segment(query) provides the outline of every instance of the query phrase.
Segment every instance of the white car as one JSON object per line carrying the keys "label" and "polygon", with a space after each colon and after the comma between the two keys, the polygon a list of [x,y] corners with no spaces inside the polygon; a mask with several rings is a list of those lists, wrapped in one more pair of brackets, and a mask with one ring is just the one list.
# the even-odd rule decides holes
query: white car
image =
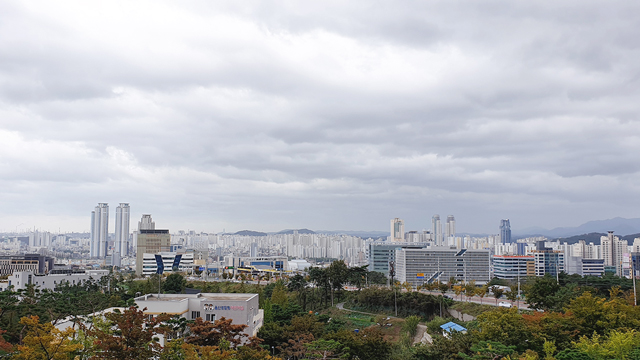
{"label": "white car", "polygon": [[508,302],[502,301],[500,302],[499,302],[498,306],[500,307],[511,308],[512,306],[512,304]]}

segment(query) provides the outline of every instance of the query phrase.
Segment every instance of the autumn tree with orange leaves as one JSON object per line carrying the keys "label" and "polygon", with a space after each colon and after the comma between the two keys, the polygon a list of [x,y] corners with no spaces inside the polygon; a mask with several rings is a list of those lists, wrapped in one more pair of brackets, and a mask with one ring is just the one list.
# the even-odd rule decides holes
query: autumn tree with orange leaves
{"label": "autumn tree with orange leaves", "polygon": [[72,358],[71,354],[73,354],[81,350],[82,346],[81,344],[74,343],[70,340],[75,332],[71,327],[61,332],[49,322],[41,323],[38,316],[30,316],[21,318],[20,324],[23,325],[26,334],[22,340],[22,344],[17,346],[17,353],[11,358],[21,360],[60,360]]}
{"label": "autumn tree with orange leaves", "polygon": [[243,332],[247,325],[243,324],[236,325],[232,324],[232,319],[221,318],[212,323],[198,318],[193,323],[189,324],[191,334],[185,339],[185,343],[202,346],[219,346],[222,340],[229,342],[231,348],[235,348],[244,342],[248,335]]}
{"label": "autumn tree with orange leaves", "polygon": [[157,335],[165,332],[161,324],[170,318],[165,314],[154,317],[150,317],[144,314],[144,310],[139,310],[133,306],[121,312],[114,312],[105,314],[105,318],[112,324],[111,332],[98,328],[86,329],[87,335],[95,339],[93,344],[96,354],[92,359],[117,359],[121,360],[128,359],[148,359],[156,357],[160,355],[162,348],[158,341]]}

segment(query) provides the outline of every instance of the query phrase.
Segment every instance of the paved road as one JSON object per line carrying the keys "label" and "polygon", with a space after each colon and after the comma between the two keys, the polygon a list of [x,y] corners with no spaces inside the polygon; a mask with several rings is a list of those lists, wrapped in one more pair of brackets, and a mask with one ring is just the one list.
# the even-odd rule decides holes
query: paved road
{"label": "paved road", "polygon": [[[471,297],[469,300],[466,296],[462,295],[462,300],[460,296],[457,296],[453,293],[449,293],[445,294],[452,297],[454,301],[465,302],[470,302],[485,305],[494,306],[498,306],[494,297],[487,297],[481,298],[477,296]],[[530,310],[526,302],[521,300],[513,303],[513,306],[516,306],[520,309],[526,310]],[[422,293],[429,294],[436,296],[442,294],[439,292],[432,292],[424,290],[421,290]],[[498,302],[506,301],[507,302],[511,302],[503,298],[499,298]]]}

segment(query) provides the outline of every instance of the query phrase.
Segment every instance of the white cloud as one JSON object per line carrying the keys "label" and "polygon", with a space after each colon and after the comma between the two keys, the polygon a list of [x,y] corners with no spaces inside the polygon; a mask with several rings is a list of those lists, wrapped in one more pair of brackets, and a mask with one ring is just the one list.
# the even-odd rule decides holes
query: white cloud
{"label": "white cloud", "polygon": [[181,3],[139,1],[96,4],[64,1],[0,4],[0,148],[0,231],[24,223],[40,227],[86,230],[89,212],[97,202],[131,202],[134,213],[152,213],[161,226],[215,231],[248,228],[263,230],[298,227],[322,229],[386,229],[389,217],[404,217],[409,228],[425,228],[432,213],[454,213],[463,231],[496,231],[500,218],[510,217],[514,227],[575,225],[590,219],[640,216],[632,200],[640,191],[637,185],[640,126],[638,119],[638,67],[636,5],[570,1],[551,4],[489,4],[438,2],[409,4],[352,2],[296,3],[281,2]]}

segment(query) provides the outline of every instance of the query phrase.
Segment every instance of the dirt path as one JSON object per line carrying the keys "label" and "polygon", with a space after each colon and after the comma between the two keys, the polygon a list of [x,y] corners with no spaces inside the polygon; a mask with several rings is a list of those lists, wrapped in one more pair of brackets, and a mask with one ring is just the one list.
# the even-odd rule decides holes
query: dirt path
{"label": "dirt path", "polygon": [[[357,313],[374,316],[378,316],[383,314],[377,314],[359,311],[344,308],[344,302],[340,303],[337,303],[336,306],[339,310],[342,310]],[[399,317],[384,315],[385,316],[391,318],[397,318]]]}

